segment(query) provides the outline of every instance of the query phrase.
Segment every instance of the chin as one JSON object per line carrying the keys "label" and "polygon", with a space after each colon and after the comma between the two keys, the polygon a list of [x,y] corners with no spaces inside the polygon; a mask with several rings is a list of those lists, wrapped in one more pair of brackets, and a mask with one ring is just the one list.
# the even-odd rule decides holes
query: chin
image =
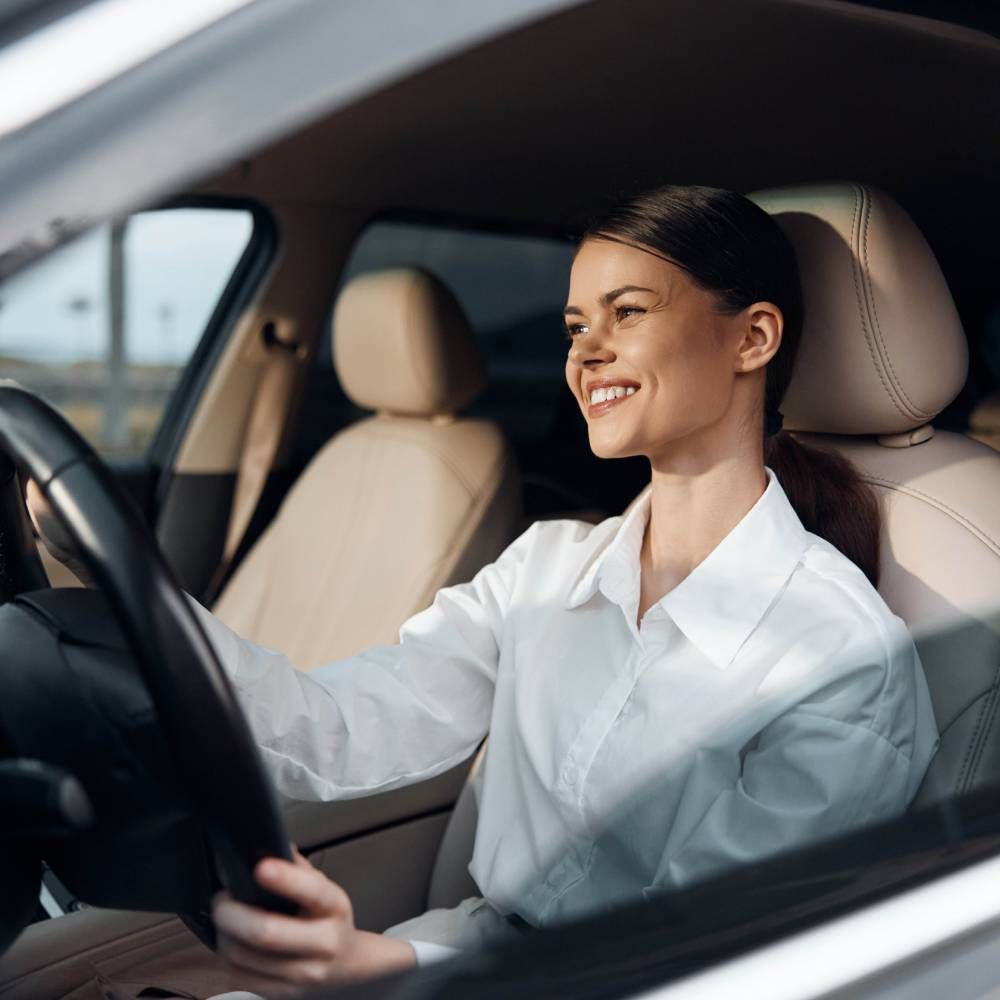
{"label": "chin", "polygon": [[596,457],[603,459],[616,459],[633,457],[642,453],[641,449],[619,441],[603,440],[592,434],[588,437],[591,450]]}

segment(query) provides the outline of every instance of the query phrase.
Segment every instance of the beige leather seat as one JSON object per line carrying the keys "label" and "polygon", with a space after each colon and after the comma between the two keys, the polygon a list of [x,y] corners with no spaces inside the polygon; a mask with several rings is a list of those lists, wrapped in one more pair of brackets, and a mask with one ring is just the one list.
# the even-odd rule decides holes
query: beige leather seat
{"label": "beige leather seat", "polygon": [[[929,683],[942,742],[914,805],[972,790],[1000,777],[1000,510],[1000,454],[965,436],[934,430],[932,420],[961,390],[967,370],[967,346],[950,293],[931,250],[910,218],[887,195],[858,184],[839,183],[760,191],[751,197],[774,216],[797,247],[807,316],[796,371],[782,407],[786,427],[814,443],[834,448],[850,457],[882,496],[883,514],[880,591],[890,607],[905,620],[915,635]],[[431,906],[449,906],[476,890],[466,872],[476,819],[475,793],[472,784],[462,794],[440,851],[431,886]]]}
{"label": "beige leather seat", "polygon": [[967,371],[967,346],[950,292],[929,246],[907,214],[885,194],[860,185],[840,184],[760,192],[754,199],[775,216],[797,246],[808,316],[797,369],[783,406],[788,426],[847,455],[876,487],[883,500],[883,530],[879,589],[889,606],[906,621],[916,639],[931,691],[942,741],[914,805],[974,790],[1000,778],[1000,732],[997,727],[1000,665],[1000,454],[964,435],[934,430],[932,420],[961,390]]}
{"label": "beige leather seat", "polygon": [[240,565],[213,611],[243,636],[283,651],[301,669],[351,655],[371,644],[396,642],[400,623],[429,604],[439,587],[470,578],[480,566],[496,558],[517,532],[521,518],[520,489],[512,458],[500,429],[491,422],[456,416],[484,386],[487,367],[460,305],[448,289],[432,276],[416,269],[396,269],[358,277],[342,290],[333,317],[334,363],[344,391],[356,404],[374,413],[340,432],[320,451],[290,491],[274,521]]}

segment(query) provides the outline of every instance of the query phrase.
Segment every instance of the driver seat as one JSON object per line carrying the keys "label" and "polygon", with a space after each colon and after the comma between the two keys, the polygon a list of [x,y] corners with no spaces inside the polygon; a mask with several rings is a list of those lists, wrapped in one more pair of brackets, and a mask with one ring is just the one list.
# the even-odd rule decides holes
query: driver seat
{"label": "driver seat", "polygon": [[493,422],[457,416],[486,383],[486,363],[458,300],[436,277],[412,267],[365,274],[348,283],[338,298],[333,317],[333,360],[344,392],[358,406],[374,412],[334,436],[298,478],[269,527],[237,569],[212,611],[243,637],[284,652],[300,670],[347,657],[368,646],[396,641],[400,623],[428,605],[439,588],[468,579],[483,565],[495,559],[516,535],[521,518],[520,487],[512,457],[501,429]]}
{"label": "driver seat", "polygon": [[[963,388],[968,362],[966,342],[953,300],[933,253],[912,220],[886,194],[859,183],[832,183],[760,191],[749,196],[775,217],[797,250],[805,303],[805,325],[795,373],[782,406],[786,428],[812,444],[837,450],[852,460],[880,496],[883,517],[879,590],[889,607],[905,621],[914,635],[928,681],[942,742],[914,802],[914,807],[975,790],[1000,777],[1000,454],[963,435],[936,430],[931,421]],[[431,881],[429,906],[448,907],[479,891],[467,873],[477,816],[476,789],[481,771],[478,762],[444,836]]]}

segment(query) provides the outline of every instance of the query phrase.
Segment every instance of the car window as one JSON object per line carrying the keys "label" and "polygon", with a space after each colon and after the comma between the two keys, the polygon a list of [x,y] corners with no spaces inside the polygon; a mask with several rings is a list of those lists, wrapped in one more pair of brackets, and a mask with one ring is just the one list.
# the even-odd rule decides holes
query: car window
{"label": "car window", "polygon": [[13,278],[0,289],[0,377],[11,378],[46,397],[103,455],[117,459],[143,456],[160,422],[165,406],[252,236],[252,214],[245,209],[196,207],[140,212],[119,225],[98,227]]}
{"label": "car window", "polygon": [[427,269],[450,287],[464,307],[489,362],[490,385],[469,411],[498,421],[513,440],[523,443],[543,437],[554,419],[562,382],[566,351],[561,318],[574,248],[573,241],[516,234],[503,234],[427,224],[376,222],[367,228],[357,242],[344,273],[342,284],[361,274],[380,269],[415,265]]}
{"label": "car window", "polygon": [[[360,274],[393,267],[418,266],[440,278],[458,297],[489,362],[488,386],[465,412],[498,423],[515,450],[524,487],[524,506],[529,517],[545,517],[571,510],[589,509],[616,512],[624,508],[648,478],[648,467],[642,461],[624,460],[615,477],[594,474],[597,461],[589,449],[584,423],[565,382],[566,343],[562,316],[575,246],[574,238],[482,230],[431,221],[377,220],[360,234],[343,273],[340,288]],[[335,387],[329,333],[319,355],[307,401],[301,464],[351,415],[350,406]]]}

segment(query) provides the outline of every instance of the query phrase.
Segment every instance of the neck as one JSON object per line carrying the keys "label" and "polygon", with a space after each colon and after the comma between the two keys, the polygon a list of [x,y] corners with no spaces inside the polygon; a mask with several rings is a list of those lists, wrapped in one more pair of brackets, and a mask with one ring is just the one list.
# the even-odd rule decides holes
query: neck
{"label": "neck", "polygon": [[643,592],[648,606],[683,580],[731,531],[762,495],[767,485],[761,442],[740,435],[728,438],[734,443],[730,449],[710,455],[693,455],[690,450],[653,459],[650,516],[642,547]]}

